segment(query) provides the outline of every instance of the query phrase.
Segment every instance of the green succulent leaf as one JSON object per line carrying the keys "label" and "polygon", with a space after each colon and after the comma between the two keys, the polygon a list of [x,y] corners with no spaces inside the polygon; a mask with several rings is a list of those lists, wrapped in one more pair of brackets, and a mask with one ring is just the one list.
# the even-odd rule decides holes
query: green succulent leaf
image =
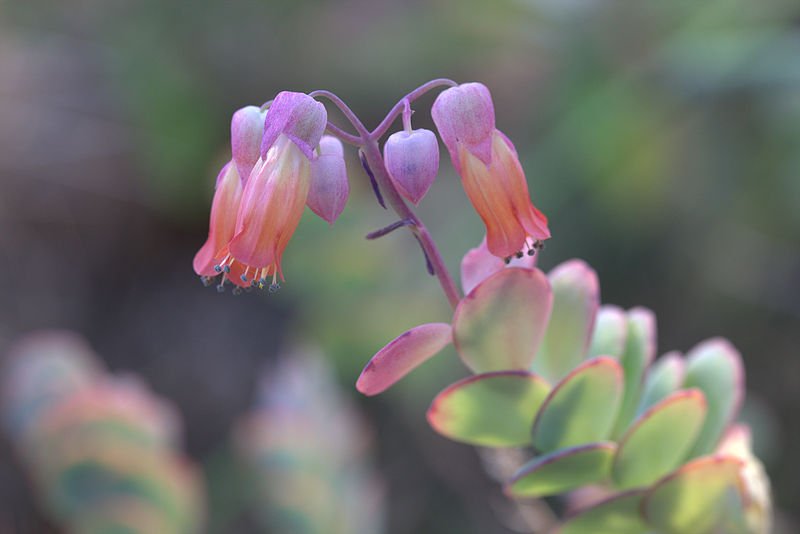
{"label": "green succulent leaf", "polygon": [[579,260],[571,260],[556,267],[548,275],[553,293],[553,303],[552,312],[541,347],[533,363],[532,370],[552,383],[556,382],[584,360],[591,337],[599,302],[599,283],[595,271],[584,262]]}
{"label": "green succulent leaf", "polygon": [[683,387],[695,387],[703,391],[708,403],[708,416],[690,456],[695,457],[713,452],[725,429],[734,419],[743,399],[744,391],[744,373],[740,354],[727,340],[716,338],[701,343],[687,354],[686,378]]}
{"label": "green succulent leaf", "polygon": [[679,352],[670,352],[658,359],[650,368],[646,376],[641,397],[637,411],[637,417],[664,398],[681,388],[685,375],[685,363],[682,356]]}
{"label": "green succulent leaf", "polygon": [[455,345],[464,363],[475,373],[481,373],[504,370],[529,370],[543,337],[551,312],[553,298],[549,282],[543,273],[536,269],[507,268],[489,277],[472,290],[458,305],[453,317],[453,337]]}
{"label": "green succulent leaf", "polygon": [[518,470],[506,486],[506,494],[517,497],[542,497],[570,491],[587,484],[601,482],[608,477],[612,459],[617,447],[613,442],[601,442],[565,449],[561,449],[534,459]]}
{"label": "green succulent leaf", "polygon": [[593,357],[605,355],[621,358],[625,347],[627,336],[627,316],[621,308],[611,305],[601,306],[597,316],[588,354],[589,357]]}
{"label": "green succulent leaf", "polygon": [[741,467],[741,461],[731,456],[715,455],[695,459],[661,480],[649,489],[643,500],[642,511],[647,521],[662,534],[708,534],[718,522],[731,490],[737,490],[741,485],[739,474]]}
{"label": "green succulent leaf", "polygon": [[652,407],[637,419],[619,443],[619,447],[612,466],[612,477],[619,489],[627,489],[649,485],[679,466],[695,442],[706,415],[706,401],[701,391],[696,389],[675,392]]}
{"label": "green succulent leaf", "polygon": [[529,445],[531,440],[529,430],[539,409],[551,388],[541,377],[526,371],[500,371],[468,377],[451,385],[437,395],[427,413],[428,422],[437,432],[451,439],[474,445],[490,447],[511,447]]}
{"label": "green succulent leaf", "polygon": [[600,357],[585,362],[575,369],[556,385],[547,397],[537,416],[532,429],[533,446],[542,454],[564,448],[607,440],[617,415],[622,395],[623,381],[622,370],[616,360],[610,357]]}
{"label": "green succulent leaf", "polygon": [[656,319],[652,311],[644,308],[634,308],[628,311],[627,332],[626,344],[620,362],[624,371],[624,395],[614,430],[613,436],[618,437],[623,434],[634,417],[641,393],[643,373],[655,356],[656,344]]}
{"label": "green succulent leaf", "polygon": [[645,490],[635,490],[615,495],[581,511],[566,521],[558,531],[558,534],[644,534],[650,532],[651,528],[645,523],[640,513],[640,508]]}

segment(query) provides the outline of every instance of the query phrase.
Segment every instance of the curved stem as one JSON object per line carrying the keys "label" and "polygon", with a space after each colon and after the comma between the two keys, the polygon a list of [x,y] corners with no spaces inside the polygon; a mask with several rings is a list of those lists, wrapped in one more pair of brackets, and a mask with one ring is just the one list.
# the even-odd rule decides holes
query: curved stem
{"label": "curved stem", "polygon": [[315,90],[308,94],[313,98],[320,96],[325,98],[332,102],[352,124],[364,141],[369,138],[369,132],[357,116],[344,101],[335,94],[326,90]]}
{"label": "curved stem", "polygon": [[419,241],[448,300],[451,306],[455,309],[461,297],[458,289],[446,266],[442,257],[429,232],[422,222],[402,198],[389,177],[384,164],[376,138],[369,138],[362,148],[365,158],[385,196],[392,208],[402,219],[411,221],[406,225]]}
{"label": "curved stem", "polygon": [[363,139],[358,136],[350,134],[346,132],[336,125],[329,121],[328,121],[326,126],[326,130],[333,135],[337,137],[341,140],[349,144],[354,146],[359,147],[363,144]]}
{"label": "curved stem", "polygon": [[406,101],[409,104],[431,90],[443,86],[453,87],[459,85],[452,80],[444,78],[439,78],[428,82],[420,86],[398,101],[383,120],[370,134],[373,138],[378,139],[383,136],[394,121],[403,111],[406,105]]}

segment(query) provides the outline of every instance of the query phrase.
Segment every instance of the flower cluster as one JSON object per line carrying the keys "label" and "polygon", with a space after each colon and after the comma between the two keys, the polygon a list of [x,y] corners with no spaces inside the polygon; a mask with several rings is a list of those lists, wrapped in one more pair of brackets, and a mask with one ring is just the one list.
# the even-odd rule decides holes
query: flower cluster
{"label": "flower cluster", "polygon": [[300,221],[305,205],[331,224],[342,211],[349,192],[341,143],[337,138],[323,135],[327,122],[327,114],[323,105],[303,93],[280,92],[266,111],[254,106],[243,107],[233,115],[231,127],[232,160],[220,171],[212,204],[208,239],[194,257],[194,270],[207,285],[219,276],[218,289],[223,290],[226,282],[232,283],[236,292],[254,287],[278,290],[278,279],[284,280],[281,264],[283,253]]}

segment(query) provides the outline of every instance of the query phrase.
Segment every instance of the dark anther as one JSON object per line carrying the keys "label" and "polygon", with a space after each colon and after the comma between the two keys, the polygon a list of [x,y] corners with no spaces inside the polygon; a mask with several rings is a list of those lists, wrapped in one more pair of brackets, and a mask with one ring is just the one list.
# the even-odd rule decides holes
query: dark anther
{"label": "dark anther", "polygon": [[504,261],[507,266],[511,261],[511,256],[507,256],[509,257],[504,258]]}
{"label": "dark anther", "polygon": [[212,283],[212,278],[211,278],[207,276],[200,276],[201,283],[206,287],[210,286]]}
{"label": "dark anther", "polygon": [[242,281],[243,282],[247,282],[248,279],[247,278],[245,274],[242,274],[240,277],[240,278]]}
{"label": "dark anther", "polygon": [[223,270],[224,270],[225,273],[230,273],[231,271],[231,270],[230,266],[226,265]]}
{"label": "dark anther", "polygon": [[222,271],[222,267],[219,265],[215,265],[214,268],[215,272],[220,273]]}
{"label": "dark anther", "polygon": [[387,209],[386,205],[380,190],[377,182],[375,179],[374,174],[369,166],[363,151],[359,150],[359,156],[362,166],[369,177],[373,191],[379,204],[385,209]]}
{"label": "dark anther", "polygon": [[238,286],[237,286],[232,290],[232,294],[237,296],[242,294],[242,288]]}
{"label": "dark anther", "polygon": [[280,285],[276,283],[274,283],[269,286],[269,291],[270,293],[274,293],[278,291],[280,289]]}
{"label": "dark anther", "polygon": [[529,257],[530,256],[533,256],[535,253],[535,249],[531,248],[532,249],[529,249],[527,253]]}
{"label": "dark anther", "polygon": [[220,284],[216,286],[217,290],[219,293],[223,293],[225,290],[224,284],[222,283],[220,283]]}
{"label": "dark anther", "polygon": [[538,249],[539,250],[543,250],[545,245],[544,246],[544,242],[540,240],[537,240],[534,244],[534,248]]}
{"label": "dark anther", "polygon": [[519,259],[521,259],[523,256],[524,255],[522,251],[518,251],[516,254],[516,257]]}

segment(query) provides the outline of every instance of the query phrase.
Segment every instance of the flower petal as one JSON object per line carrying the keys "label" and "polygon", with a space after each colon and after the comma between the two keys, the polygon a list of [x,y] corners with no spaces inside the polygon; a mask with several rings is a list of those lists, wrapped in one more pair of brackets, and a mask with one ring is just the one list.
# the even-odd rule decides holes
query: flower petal
{"label": "flower petal", "polygon": [[281,134],[285,135],[297,145],[309,161],[314,158],[313,150],[319,143],[327,124],[327,112],[324,105],[303,93],[283,91],[275,97],[266,115],[264,135],[261,146],[261,157],[265,158],[269,150]]}
{"label": "flower petal", "polygon": [[522,446],[530,443],[529,429],[540,406],[550,390],[549,384],[537,375],[524,371],[502,371],[471,376],[453,384],[438,394],[427,412],[428,423],[439,433],[451,439],[474,445],[490,447],[503,447]]}
{"label": "flower petal", "polygon": [[431,109],[431,115],[442,139],[450,153],[452,161],[458,172],[461,173],[457,147],[461,143],[471,153],[486,165],[490,163],[492,156],[492,133],[495,128],[494,107],[489,89],[481,83],[471,82],[447,89],[438,95]]}
{"label": "flower petal", "polygon": [[475,373],[503,370],[519,369],[528,370],[540,345],[552,307],[552,295],[549,282],[541,271],[510,268],[494,274],[476,287],[460,302],[454,314],[453,323],[454,343],[464,363]]}
{"label": "flower petal", "polygon": [[438,172],[439,162],[439,147],[437,138],[432,131],[425,129],[418,129],[410,132],[402,131],[392,134],[387,140],[384,146],[384,158],[387,171],[392,181],[404,197],[416,205],[421,201],[433,183]]}
{"label": "flower petal", "polygon": [[466,253],[461,262],[461,281],[464,294],[471,292],[478,284],[491,275],[507,267],[517,267],[525,269],[534,269],[538,255],[525,255],[521,258],[513,257],[508,264],[501,259],[489,252],[486,241],[485,235],[480,244],[476,247],[471,249]]}
{"label": "flower petal", "polygon": [[311,179],[307,202],[308,207],[316,214],[328,223],[333,224],[345,207],[349,196],[349,186],[342,144],[337,138],[325,135],[320,141],[319,148],[319,155],[311,163]]}
{"label": "flower petal", "polygon": [[552,312],[541,347],[533,364],[532,370],[551,382],[556,382],[584,360],[592,334],[599,304],[599,283],[595,271],[581,260],[571,260],[556,267],[548,275],[554,296]]}
{"label": "flower petal", "polygon": [[414,369],[435,355],[452,342],[451,325],[444,323],[431,323],[418,326],[407,331],[396,338],[376,353],[366,365],[358,379],[356,385],[357,390],[365,395],[371,396],[383,392]]}
{"label": "flower petal", "polygon": [[558,449],[606,440],[609,436],[620,405],[623,392],[623,371],[615,359],[608,357],[599,357],[584,363],[570,373],[552,390],[538,414],[532,430],[533,446],[538,452],[545,453]]}
{"label": "flower petal", "polygon": [[264,125],[266,113],[256,106],[247,106],[236,111],[233,115],[231,123],[231,144],[233,161],[242,180],[246,181],[260,155],[260,148],[264,131]]}

